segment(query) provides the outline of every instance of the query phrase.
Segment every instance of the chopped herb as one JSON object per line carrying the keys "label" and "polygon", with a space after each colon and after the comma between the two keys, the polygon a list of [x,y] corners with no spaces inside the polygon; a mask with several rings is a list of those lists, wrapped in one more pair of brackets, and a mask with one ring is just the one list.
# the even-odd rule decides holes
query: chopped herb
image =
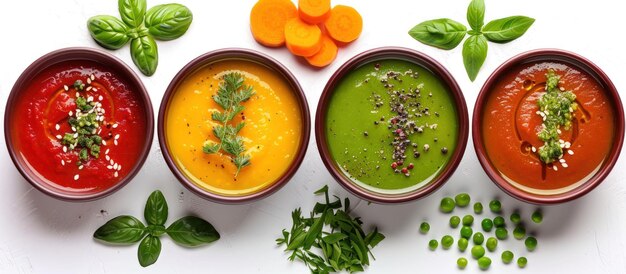
{"label": "chopped herb", "polygon": [[[286,252],[291,252],[289,260],[293,261],[297,259],[303,261],[312,273],[324,273],[337,272],[345,270],[350,273],[364,271],[364,267],[370,264],[371,247],[372,249],[386,237],[375,228],[367,234],[362,229],[363,223],[359,217],[351,217],[349,209],[349,199],[345,198],[344,207],[340,199],[331,202],[328,193],[328,186],[323,187],[314,194],[324,194],[326,203],[317,203],[308,218],[302,216],[300,207],[292,212],[293,225],[290,231],[283,229],[281,238],[276,239],[277,244],[286,246]],[[313,247],[320,252],[312,252]]]}
{"label": "chopped herb", "polygon": [[229,73],[223,76],[223,81],[220,83],[217,94],[213,96],[213,100],[225,111],[222,112],[216,111],[212,113],[212,120],[222,123],[213,128],[213,133],[221,142],[205,141],[203,145],[203,152],[207,154],[212,154],[217,153],[221,149],[231,155],[231,160],[237,168],[235,178],[243,167],[250,165],[250,155],[244,154],[245,150],[242,137],[237,135],[241,129],[245,126],[245,122],[241,122],[236,125],[229,124],[235,117],[246,108],[241,104],[246,101],[255,93],[252,86],[248,86],[244,85],[244,77],[238,73]]}
{"label": "chopped herb", "polygon": [[576,96],[570,91],[562,91],[559,87],[560,76],[556,74],[554,70],[550,69],[546,75],[546,94],[545,92],[537,102],[539,109],[536,113],[543,118],[542,130],[536,134],[545,144],[538,149],[539,157],[541,161],[547,164],[555,162],[563,156],[563,148],[569,148],[569,144],[560,139],[561,129],[569,130],[572,124],[573,112],[578,108],[575,102]]}

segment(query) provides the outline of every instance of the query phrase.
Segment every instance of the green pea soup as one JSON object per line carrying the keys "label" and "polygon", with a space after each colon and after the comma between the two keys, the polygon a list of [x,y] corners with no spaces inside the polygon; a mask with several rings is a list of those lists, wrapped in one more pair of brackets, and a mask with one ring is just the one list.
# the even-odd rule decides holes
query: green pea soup
{"label": "green pea soup", "polygon": [[419,64],[399,59],[387,59],[366,63],[346,74],[339,82],[331,96],[326,113],[325,132],[329,150],[332,158],[343,173],[358,185],[376,192],[392,194],[403,193],[421,188],[431,182],[444,170],[456,150],[459,126],[457,109],[449,87],[437,76]]}

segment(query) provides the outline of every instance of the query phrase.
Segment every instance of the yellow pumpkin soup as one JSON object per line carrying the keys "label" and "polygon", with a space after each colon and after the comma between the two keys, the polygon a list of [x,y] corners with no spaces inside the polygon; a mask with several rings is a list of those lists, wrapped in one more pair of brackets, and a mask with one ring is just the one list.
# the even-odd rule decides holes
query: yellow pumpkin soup
{"label": "yellow pumpkin soup", "polygon": [[[243,60],[224,60],[206,66],[194,72],[185,78],[174,93],[167,111],[165,129],[167,144],[175,163],[183,173],[197,185],[207,190],[221,195],[242,196],[260,191],[276,183],[292,164],[301,145],[302,123],[300,108],[296,96],[289,85],[282,76],[261,64]],[[238,80],[243,82],[229,98],[237,102],[236,107],[242,106],[243,110],[239,111],[223,106],[229,104],[219,100],[220,92],[228,89],[228,84]],[[233,154],[232,149],[228,142],[239,144],[242,152]],[[250,93],[242,100],[237,101],[237,94]],[[235,129],[230,136],[219,129]],[[229,113],[234,114],[227,118]]]}

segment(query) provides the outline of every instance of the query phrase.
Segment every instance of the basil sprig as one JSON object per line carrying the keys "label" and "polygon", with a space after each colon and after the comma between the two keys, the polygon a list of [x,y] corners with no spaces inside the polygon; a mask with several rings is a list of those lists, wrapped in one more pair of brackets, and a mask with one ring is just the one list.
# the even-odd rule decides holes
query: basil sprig
{"label": "basil sprig", "polygon": [[141,241],[138,250],[138,259],[141,266],[145,267],[155,263],[160,255],[161,249],[160,235],[167,234],[178,244],[188,247],[194,247],[210,243],[216,241],[220,238],[219,234],[211,224],[200,218],[192,216],[187,216],[179,219],[166,228],[164,226],[168,217],[168,205],[162,193],[158,189],[149,196],[145,207],[144,214],[148,226],[144,225],[141,221],[134,217],[125,215],[116,217],[110,220],[95,231],[93,237],[101,241],[109,243],[128,245]]}
{"label": "basil sprig", "polygon": [[158,49],[155,39],[165,41],[175,39],[185,34],[193,20],[193,16],[190,10],[183,5],[175,3],[158,5],[146,11],[147,7],[146,0],[118,0],[118,7],[121,19],[108,15],[100,15],[92,17],[87,21],[87,27],[93,39],[100,45],[105,48],[114,50],[122,47],[130,41],[131,45],[130,49],[132,59],[135,64],[144,75],[149,76],[154,74],[158,65]]}
{"label": "basil sprig", "polygon": [[465,26],[451,19],[444,18],[425,21],[415,26],[409,31],[409,35],[418,41],[424,44],[446,50],[453,49],[461,43],[468,33],[469,37],[464,43],[462,52],[464,65],[467,73],[471,81],[474,81],[487,56],[488,47],[487,40],[496,43],[506,43],[514,40],[522,36],[530,27],[534,23],[535,19],[524,16],[513,16],[494,20],[484,25],[485,5],[484,0],[472,0],[469,5],[467,11],[467,20],[470,28],[469,32]]}

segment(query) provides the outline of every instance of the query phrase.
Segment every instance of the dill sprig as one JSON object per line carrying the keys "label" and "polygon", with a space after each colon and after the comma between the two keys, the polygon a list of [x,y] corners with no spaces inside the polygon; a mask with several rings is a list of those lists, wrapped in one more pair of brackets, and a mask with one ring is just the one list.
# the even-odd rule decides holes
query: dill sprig
{"label": "dill sprig", "polygon": [[241,168],[250,165],[250,155],[244,154],[245,148],[243,142],[243,138],[237,134],[246,125],[243,121],[235,125],[230,124],[232,120],[246,108],[241,104],[248,100],[255,93],[252,86],[244,85],[244,77],[239,73],[229,73],[223,76],[223,81],[220,83],[217,94],[212,96],[213,100],[223,109],[223,112],[218,111],[212,112],[212,119],[222,124],[216,125],[213,129],[213,134],[221,141],[218,143],[211,141],[205,141],[203,145],[203,152],[207,154],[213,154],[222,150],[230,155],[231,161],[237,168],[235,175],[236,178]]}

